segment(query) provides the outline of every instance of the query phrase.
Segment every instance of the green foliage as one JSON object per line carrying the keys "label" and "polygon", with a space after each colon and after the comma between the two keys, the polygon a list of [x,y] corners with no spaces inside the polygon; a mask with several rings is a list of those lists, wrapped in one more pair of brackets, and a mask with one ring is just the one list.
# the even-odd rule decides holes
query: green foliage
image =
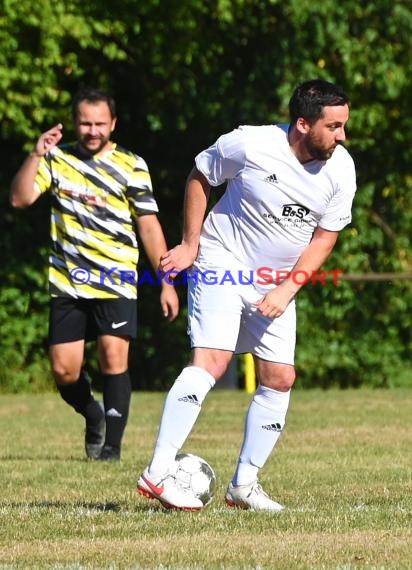
{"label": "green foliage", "polygon": [[[31,212],[21,213],[13,217],[8,213],[6,217],[6,231],[3,236],[2,247],[5,262],[0,267],[0,279],[4,285],[0,290],[1,351],[0,362],[0,390],[12,392],[28,391],[37,392],[51,389],[53,385],[47,360],[48,297],[47,288],[47,251],[33,236],[30,221],[35,219],[37,215],[47,216],[47,209],[35,207]],[[20,239],[18,244],[15,239],[16,228],[19,229]]]}
{"label": "green foliage", "polygon": [[[357,164],[359,190],[355,201],[352,226],[344,231],[328,266],[349,273],[411,271],[412,180],[411,105],[412,61],[409,54],[412,31],[412,7],[402,0],[378,0],[374,2],[293,0],[216,0],[124,1],[37,0],[2,0],[0,50],[0,150],[5,161],[0,176],[1,198],[6,217],[6,232],[0,237],[3,254],[1,305],[2,326],[6,325],[1,342],[2,385],[14,390],[44,385],[47,312],[45,273],[47,238],[47,206],[34,207],[34,212],[12,213],[6,203],[10,179],[41,130],[59,121],[64,122],[66,139],[72,136],[69,102],[73,93],[81,83],[97,84],[112,91],[118,103],[119,118],[117,140],[142,155],[149,163],[161,212],[160,218],[171,246],[179,240],[184,181],[197,152],[214,141],[218,135],[243,123],[255,124],[287,120],[287,102],[296,83],[317,76],[338,82],[350,93],[352,105],[347,144]],[[411,318],[412,293],[410,280],[306,287],[299,297],[299,331],[297,360],[301,386],[355,385],[390,386],[410,384]],[[188,346],[184,314],[172,326],[159,320],[158,291],[152,286],[141,292],[139,340],[130,357],[136,387],[165,388],[186,361]]]}

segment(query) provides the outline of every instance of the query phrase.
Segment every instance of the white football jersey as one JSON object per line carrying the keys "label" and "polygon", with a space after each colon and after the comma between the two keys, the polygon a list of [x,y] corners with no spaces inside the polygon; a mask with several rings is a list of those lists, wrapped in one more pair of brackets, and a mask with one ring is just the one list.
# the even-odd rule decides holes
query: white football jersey
{"label": "white football jersey", "polygon": [[242,126],[220,137],[213,145],[196,156],[196,165],[213,187],[227,182],[225,193],[209,213],[204,224],[200,241],[201,251],[217,245],[229,250],[241,264],[253,270],[263,266],[278,270],[291,270],[309,242],[316,227],[338,232],[351,222],[351,207],[356,188],[355,164],[346,149],[339,144],[328,161],[314,160],[304,164],[299,162],[289,145],[287,135],[287,125],[265,125],[261,126]]}

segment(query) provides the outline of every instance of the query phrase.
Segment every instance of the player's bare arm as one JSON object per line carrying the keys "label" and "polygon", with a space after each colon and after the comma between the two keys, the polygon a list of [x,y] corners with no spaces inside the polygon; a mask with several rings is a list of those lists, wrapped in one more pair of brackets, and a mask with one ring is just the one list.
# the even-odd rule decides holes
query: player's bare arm
{"label": "player's bare arm", "polygon": [[204,175],[194,167],[187,180],[185,193],[184,208],[184,223],[182,241],[179,245],[168,251],[161,257],[160,264],[160,269],[165,273],[169,271],[174,271],[179,272],[191,266],[195,260],[197,255],[201,230],[206,211],[210,190],[210,186]]}
{"label": "player's bare arm", "polygon": [[[167,247],[164,235],[159,220],[155,214],[150,214],[138,217],[136,220],[138,232],[148,258],[154,270],[158,271],[159,261],[161,256],[166,251]],[[179,312],[179,300],[174,286],[163,279],[160,300],[161,307],[163,314],[169,321],[173,321],[177,316]]]}
{"label": "player's bare arm", "polygon": [[38,140],[33,151],[28,156],[13,179],[11,184],[10,201],[12,206],[16,208],[24,208],[30,206],[39,198],[40,194],[34,187],[34,183],[41,158],[50,150],[59,143],[63,135],[62,133],[63,125],[59,123],[52,128],[41,135]]}
{"label": "player's bare arm", "polygon": [[339,233],[338,231],[329,231],[318,227],[315,231],[311,241],[305,249],[297,262],[291,272],[291,276],[283,281],[280,285],[272,290],[256,303],[256,305],[263,315],[273,319],[283,314],[290,302],[301,288],[304,283],[298,283],[293,278],[294,273],[299,272],[303,272],[309,275],[320,268],[327,259],[335,246]]}

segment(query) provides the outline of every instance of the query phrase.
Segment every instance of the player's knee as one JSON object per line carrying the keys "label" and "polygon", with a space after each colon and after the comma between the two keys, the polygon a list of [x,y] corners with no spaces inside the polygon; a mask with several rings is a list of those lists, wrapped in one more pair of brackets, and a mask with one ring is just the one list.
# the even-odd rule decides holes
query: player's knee
{"label": "player's knee", "polygon": [[289,373],[282,377],[279,381],[277,390],[285,392],[289,391],[292,387],[294,383],[296,376],[294,372],[293,373]]}
{"label": "player's knee", "polygon": [[63,386],[71,384],[77,381],[78,380],[78,376],[74,375],[69,372],[64,373],[53,371],[52,370],[53,376],[55,381],[58,386]]}
{"label": "player's knee", "polygon": [[80,374],[80,370],[74,370],[59,363],[52,362],[51,364],[52,374],[57,385],[62,386],[70,384],[76,382],[78,379]]}
{"label": "player's knee", "polygon": [[228,363],[226,360],[222,359],[217,359],[211,362],[210,362],[207,368],[208,371],[216,380],[217,381],[223,377],[223,376],[226,372],[228,368],[230,361]]}
{"label": "player's knee", "polygon": [[116,350],[115,348],[106,349],[100,353],[99,358],[99,362],[102,373],[107,374],[116,374],[124,372],[128,367],[128,353],[123,351]]}
{"label": "player's knee", "polygon": [[215,380],[219,380],[226,372],[232,357],[232,354],[225,351],[211,350],[205,350],[201,351],[197,351],[192,360],[191,364],[205,369]]}
{"label": "player's knee", "polygon": [[211,375],[218,381],[223,377],[227,369],[227,366],[225,365],[221,366],[215,366],[212,368]]}
{"label": "player's knee", "polygon": [[124,359],[116,358],[111,359],[104,359],[100,360],[100,364],[101,372],[106,375],[112,375],[124,373],[128,368],[128,363]]}
{"label": "player's knee", "polygon": [[290,366],[286,366],[279,369],[275,371],[277,372],[269,377],[260,383],[267,387],[281,392],[285,392],[289,391],[292,387],[295,381],[296,375],[294,367]]}

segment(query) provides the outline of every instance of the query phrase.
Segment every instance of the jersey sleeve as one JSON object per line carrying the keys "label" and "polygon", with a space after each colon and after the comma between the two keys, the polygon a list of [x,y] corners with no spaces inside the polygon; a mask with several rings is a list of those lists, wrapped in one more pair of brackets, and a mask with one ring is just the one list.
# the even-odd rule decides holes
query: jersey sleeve
{"label": "jersey sleeve", "polygon": [[325,212],[319,222],[321,228],[331,231],[340,231],[352,221],[352,205],[356,189],[356,175],[354,163],[349,154],[345,151],[344,161],[341,159],[335,184],[336,190]]}
{"label": "jersey sleeve", "polygon": [[152,186],[151,178],[147,164],[141,157],[136,156],[136,163],[128,181],[126,195],[133,212],[136,216],[140,216],[150,214],[154,214],[158,212],[158,206],[154,197]]}
{"label": "jersey sleeve", "polygon": [[51,161],[51,156],[49,152],[46,155],[42,157],[39,163],[38,170],[34,182],[34,186],[37,191],[42,194],[49,190],[50,190],[52,184]]}
{"label": "jersey sleeve", "polygon": [[206,178],[211,186],[218,186],[231,179],[235,178],[245,166],[245,146],[244,133],[241,127],[229,133],[222,135],[215,143],[205,150],[198,154],[195,158],[196,167]]}

